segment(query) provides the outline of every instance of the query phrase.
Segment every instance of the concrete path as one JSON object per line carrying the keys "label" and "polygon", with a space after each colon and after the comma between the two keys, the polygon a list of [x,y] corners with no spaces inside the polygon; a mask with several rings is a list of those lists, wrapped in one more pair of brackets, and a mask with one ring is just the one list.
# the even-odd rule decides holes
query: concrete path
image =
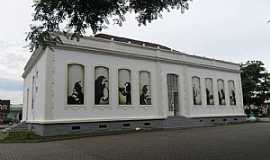
{"label": "concrete path", "polygon": [[251,123],[249,124],[241,124],[237,125],[190,129],[182,130],[154,131],[156,132],[135,133],[122,135],[116,135],[93,137],[61,141],[29,144],[0,144],[0,160],[252,160],[256,159],[263,160],[270,160],[270,123]]}

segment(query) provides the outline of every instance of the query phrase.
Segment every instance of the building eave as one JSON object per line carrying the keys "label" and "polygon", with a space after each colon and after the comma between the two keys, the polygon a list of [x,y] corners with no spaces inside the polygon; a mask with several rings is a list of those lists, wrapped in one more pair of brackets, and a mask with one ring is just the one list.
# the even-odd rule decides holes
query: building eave
{"label": "building eave", "polygon": [[[99,53],[103,52],[115,55],[122,56],[126,56],[136,58],[152,60],[171,63],[182,64],[197,67],[209,68],[226,71],[240,73],[240,64],[221,60],[213,59],[211,58],[188,54],[178,51],[171,49],[170,51],[167,46],[165,50],[164,47],[159,47],[159,44],[154,44],[158,46],[157,47],[141,45],[137,44],[115,41],[112,39],[106,39],[104,38],[91,36],[87,37],[81,37],[81,40],[77,42],[78,41],[67,39],[63,34],[58,34],[63,42],[63,44],[53,44],[49,47],[55,48],[72,50],[87,51],[98,51]],[[91,46],[86,46],[81,43],[82,40],[97,42],[107,43],[109,45],[123,46],[137,48],[155,52],[155,55],[140,55],[133,52],[133,54],[111,49],[104,49],[99,47]],[[36,49],[25,66],[22,76],[24,79],[42,55],[46,48],[42,46]],[[201,64],[190,62],[184,60],[189,58],[194,58],[198,60],[207,61],[209,64]],[[176,55],[177,56],[181,56],[184,58],[181,60],[177,60],[170,58],[166,58],[166,54],[168,56]],[[228,67],[223,67],[218,65],[220,64],[234,66],[235,69],[231,69]],[[162,53],[159,55],[157,54]]]}
{"label": "building eave", "polygon": [[31,70],[36,63],[42,55],[44,52],[46,48],[45,48],[41,46],[42,47],[40,47],[34,51],[30,58],[26,64],[24,68],[24,71],[22,75],[22,79],[23,77],[24,79]]}
{"label": "building eave", "polygon": [[[102,54],[119,56],[146,60],[157,61],[167,63],[178,64],[187,65],[193,67],[198,67],[212,69],[225,71],[229,72],[240,73],[240,69],[233,69],[228,68],[216,65],[215,63],[220,61],[215,60],[207,58],[201,58],[201,59],[209,61],[209,65],[197,63],[195,62],[189,62],[185,60],[188,57],[198,58],[198,57],[186,54],[184,54],[177,52],[170,52],[170,51],[158,48],[154,48],[150,47],[144,48],[143,46],[139,46],[134,44],[128,44],[119,42],[115,42],[113,43],[124,45],[135,47],[139,47],[145,49],[153,51],[156,54],[150,55],[140,55],[133,52],[123,52],[118,50],[99,48],[79,45],[79,43],[73,43],[73,44],[65,42],[64,44],[58,44],[54,46],[55,49],[59,49],[72,50],[89,53],[89,51],[94,51],[95,53]],[[181,60],[177,59],[167,58],[163,56],[158,56],[164,54],[180,56],[181,56]],[[240,68],[240,65],[236,64],[226,63],[227,64],[239,67]],[[98,41],[103,41],[104,39],[100,40],[99,38]]]}

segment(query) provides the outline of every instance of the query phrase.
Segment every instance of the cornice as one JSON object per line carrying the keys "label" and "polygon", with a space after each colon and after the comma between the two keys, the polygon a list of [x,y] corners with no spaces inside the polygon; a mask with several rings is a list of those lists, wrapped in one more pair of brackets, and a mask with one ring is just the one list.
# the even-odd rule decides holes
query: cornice
{"label": "cornice", "polygon": [[[91,54],[99,54],[116,56],[132,58],[143,60],[148,60],[152,61],[168,63],[185,65],[193,67],[197,67],[209,69],[220,70],[229,72],[240,73],[240,70],[217,66],[211,65],[207,65],[193,62],[189,62],[185,61],[185,57],[183,60],[177,60],[169,58],[159,57],[157,54],[153,55],[143,55],[134,53],[130,53],[117,50],[112,50],[100,48],[90,47],[83,46],[79,45],[69,44],[59,44],[53,47],[56,49],[63,49],[71,51],[78,51],[87,53],[91,52]],[[167,52],[169,51],[159,50],[154,50],[152,51],[159,52]],[[178,55],[181,56],[188,56],[184,54],[182,55]],[[210,63],[211,62],[216,61],[211,59]],[[174,55],[177,55],[177,53],[174,53]],[[236,65],[238,64],[234,64],[232,65]]]}
{"label": "cornice", "polygon": [[[174,49],[168,50],[157,47],[157,48],[149,46],[140,45],[131,43],[127,43],[118,41],[110,40],[98,37],[90,36],[83,36],[81,39],[93,41],[107,43],[112,43],[120,45],[129,46],[143,49],[152,50],[157,50],[161,51],[165,53],[181,55],[186,55],[184,56],[191,57],[206,60],[218,62],[226,64],[235,65],[241,66],[240,65],[240,63],[229,62],[227,61],[217,59],[206,57],[186,53],[175,50]],[[63,40],[66,41],[67,39],[66,37],[61,34]],[[158,45],[160,44],[155,44]]]}
{"label": "cornice", "polygon": [[[80,41],[75,43],[72,41],[66,38],[62,35],[60,35],[62,40],[63,40],[63,44],[52,44],[51,48],[62,49],[80,51],[85,52],[94,51],[97,53],[103,54],[133,58],[147,60],[162,62],[169,63],[186,65],[188,66],[205,68],[225,71],[229,72],[240,73],[240,69],[231,69],[234,68],[220,66],[214,63],[226,64],[225,65],[233,66],[236,68],[240,66],[240,64],[218,60],[200,56],[187,54],[185,53],[173,50],[166,50],[158,47],[156,48],[150,46],[146,46],[135,44],[115,41],[101,38],[97,37],[82,37]],[[41,47],[34,52],[24,68],[24,73],[21,75],[24,79],[26,76],[44,52],[45,48]],[[152,53],[151,55],[143,54],[139,54],[135,52],[125,51],[110,49],[105,45],[110,45],[120,47],[130,47],[134,49],[141,49]],[[104,45],[104,48],[100,47],[98,48],[94,46],[90,47],[85,44],[83,46],[81,42],[82,40],[91,42],[96,42]],[[209,64],[205,64],[187,61],[188,58],[193,58],[200,61],[201,60],[206,62]],[[169,58],[169,56],[177,56],[182,57],[179,59]]]}
{"label": "cornice", "polygon": [[22,78],[25,78],[27,75],[31,70],[36,63],[42,55],[44,52],[46,48],[41,47],[37,49],[34,51],[34,52],[31,56],[24,68],[24,73],[22,74]]}

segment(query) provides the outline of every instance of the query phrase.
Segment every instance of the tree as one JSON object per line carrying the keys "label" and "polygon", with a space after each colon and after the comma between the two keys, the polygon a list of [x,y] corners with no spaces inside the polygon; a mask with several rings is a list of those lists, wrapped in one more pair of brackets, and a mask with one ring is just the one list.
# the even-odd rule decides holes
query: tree
{"label": "tree", "polygon": [[94,34],[98,31],[100,31],[107,27],[110,22],[110,20],[121,26],[125,20],[125,16],[128,12],[135,13],[139,25],[145,25],[156,19],[161,18],[163,10],[169,11],[172,9],[181,9],[182,13],[189,8],[189,0],[35,0],[34,3],[35,12],[33,18],[35,24],[31,26],[31,30],[25,39],[30,41],[30,50],[32,51],[39,46],[46,44],[47,41],[61,42],[58,36],[54,37],[49,33],[56,32],[61,32],[67,35],[66,33],[72,33],[70,39],[76,38],[79,39],[79,37],[85,34],[87,29],[90,28]]}
{"label": "tree", "polygon": [[243,93],[244,105],[248,105],[248,106],[252,104],[259,106],[263,105],[265,100],[270,98],[270,75],[265,68],[263,62],[259,61],[249,61],[244,64],[241,64],[241,73],[242,87]]}

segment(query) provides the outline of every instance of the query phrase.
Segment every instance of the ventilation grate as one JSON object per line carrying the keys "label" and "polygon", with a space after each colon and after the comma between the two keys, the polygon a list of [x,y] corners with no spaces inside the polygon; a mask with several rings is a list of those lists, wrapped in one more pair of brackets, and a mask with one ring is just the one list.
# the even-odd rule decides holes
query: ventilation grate
{"label": "ventilation grate", "polygon": [[123,127],[130,127],[130,124],[129,123],[125,123],[124,122]]}
{"label": "ventilation grate", "polygon": [[80,126],[72,126],[72,130],[80,130]]}
{"label": "ventilation grate", "polygon": [[146,126],[150,126],[152,124],[148,122],[147,122],[143,124]]}
{"label": "ventilation grate", "polygon": [[107,125],[106,124],[103,124],[99,125],[99,128],[107,128]]}

